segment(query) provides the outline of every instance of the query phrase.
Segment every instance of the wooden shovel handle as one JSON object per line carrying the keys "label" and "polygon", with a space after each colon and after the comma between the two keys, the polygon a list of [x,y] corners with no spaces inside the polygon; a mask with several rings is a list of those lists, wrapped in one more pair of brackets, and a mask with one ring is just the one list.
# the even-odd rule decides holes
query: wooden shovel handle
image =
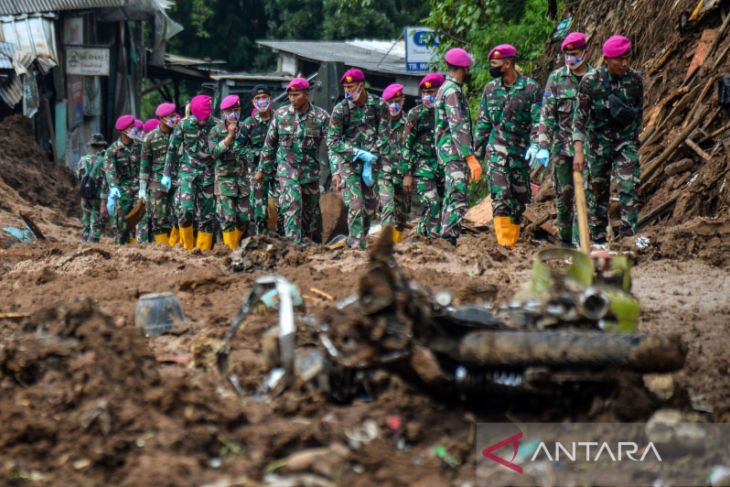
{"label": "wooden shovel handle", "polygon": [[587,254],[590,254],[591,244],[588,223],[588,217],[586,200],[584,182],[582,174],[578,171],[574,171],[573,175],[576,205],[579,227],[580,247],[583,252]]}

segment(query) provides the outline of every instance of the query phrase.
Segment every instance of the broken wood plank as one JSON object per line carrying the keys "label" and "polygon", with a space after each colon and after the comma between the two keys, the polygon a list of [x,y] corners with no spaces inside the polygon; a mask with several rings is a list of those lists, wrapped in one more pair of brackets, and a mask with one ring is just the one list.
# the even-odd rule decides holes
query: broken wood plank
{"label": "broken wood plank", "polygon": [[685,144],[707,162],[711,161],[711,155],[706,152],[690,138],[685,139]]}
{"label": "broken wood plank", "polygon": [[716,81],[716,77],[712,77],[708,79],[699,95],[689,113],[686,117],[683,127],[685,127],[692,121],[693,121],[698,109],[704,102],[705,97]]}
{"label": "broken wood plank", "polygon": [[646,215],[640,218],[638,223],[636,227],[641,228],[657,219],[672,209],[673,209],[677,201],[679,194],[678,193],[665,201],[656,208],[651,211]]}
{"label": "broken wood plank", "polygon": [[714,42],[719,33],[717,29],[705,29],[702,33],[696,48],[691,62],[686,74],[685,79],[689,78],[701,67],[705,60],[710,47]]}
{"label": "broken wood plank", "polygon": [[330,301],[334,301],[334,297],[331,295],[317,288],[311,286],[310,291],[325,299]]}
{"label": "broken wood plank", "polygon": [[463,219],[477,228],[487,226],[493,219],[492,200],[491,196],[488,196],[476,205],[470,207]]}
{"label": "broken wood plank", "polygon": [[37,239],[41,240],[45,240],[47,239],[32,219],[29,214],[22,212],[21,211],[20,215],[23,220],[26,224],[31,230],[33,232]]}
{"label": "broken wood plank", "polygon": [[720,63],[724,60],[730,49],[730,43],[727,43],[727,45],[722,52],[718,55],[713,63],[712,68],[713,72],[715,70],[719,67]]}
{"label": "broken wood plank", "polygon": [[664,170],[665,175],[670,176],[674,175],[679,174],[692,168],[695,164],[694,160],[690,158],[686,158],[679,161],[666,166]]}
{"label": "broken wood plank", "polygon": [[0,319],[9,319],[13,320],[26,318],[31,316],[31,314],[29,313],[17,312],[0,312]]}
{"label": "broken wood plank", "polygon": [[558,232],[554,225],[550,222],[549,214],[547,219],[543,220],[544,216],[539,214],[533,209],[529,207],[525,209],[523,216],[531,223],[545,231],[549,234],[554,238],[557,238]]}

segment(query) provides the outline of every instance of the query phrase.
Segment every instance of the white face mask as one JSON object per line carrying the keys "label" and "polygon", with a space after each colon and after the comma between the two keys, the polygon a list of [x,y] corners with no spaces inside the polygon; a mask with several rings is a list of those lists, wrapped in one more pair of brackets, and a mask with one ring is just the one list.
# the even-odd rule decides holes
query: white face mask
{"label": "white face mask", "polygon": [[569,69],[573,70],[577,69],[584,64],[585,60],[581,57],[572,55],[564,54],[564,60],[566,65]]}

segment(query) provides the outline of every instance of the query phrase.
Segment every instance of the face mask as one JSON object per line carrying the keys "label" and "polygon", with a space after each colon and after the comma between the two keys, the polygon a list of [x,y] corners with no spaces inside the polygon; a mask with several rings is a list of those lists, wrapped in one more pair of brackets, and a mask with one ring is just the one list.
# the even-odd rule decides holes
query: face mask
{"label": "face mask", "polygon": [[495,78],[499,78],[503,75],[501,66],[490,66],[489,71],[490,75]]}
{"label": "face mask", "polygon": [[176,115],[162,120],[164,124],[172,128],[176,127],[179,121],[179,120]]}
{"label": "face mask", "polygon": [[239,114],[236,112],[231,112],[229,113],[225,113],[224,115],[224,119],[226,120],[237,121],[239,118]]}
{"label": "face mask", "polygon": [[576,69],[581,66],[584,62],[583,58],[577,56],[571,55],[567,55],[567,53],[564,57],[565,63],[568,68],[572,69]]}
{"label": "face mask", "polygon": [[257,109],[261,112],[264,112],[268,110],[270,105],[270,100],[268,99],[262,99],[257,101],[255,105]]}
{"label": "face mask", "polygon": [[423,95],[422,100],[423,104],[427,107],[431,107],[434,105],[435,101],[435,96],[431,95]]}
{"label": "face mask", "polygon": [[349,101],[353,101],[359,99],[361,92],[360,88],[354,92],[345,92],[345,96],[344,94],[345,99]]}
{"label": "face mask", "polygon": [[138,140],[140,139],[139,132],[136,127],[135,127],[128,129],[125,133],[130,139],[134,140]]}
{"label": "face mask", "polygon": [[391,115],[396,115],[401,112],[402,107],[401,103],[397,102],[396,102],[389,104],[389,110]]}

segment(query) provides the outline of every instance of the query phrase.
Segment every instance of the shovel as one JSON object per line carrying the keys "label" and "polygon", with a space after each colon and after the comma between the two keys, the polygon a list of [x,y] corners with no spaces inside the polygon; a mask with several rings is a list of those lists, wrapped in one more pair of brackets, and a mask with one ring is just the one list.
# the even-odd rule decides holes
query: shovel
{"label": "shovel", "polygon": [[576,206],[578,218],[580,246],[582,252],[590,255],[591,245],[588,223],[588,218],[584,183],[583,175],[578,171],[573,171],[574,188],[575,192]]}

